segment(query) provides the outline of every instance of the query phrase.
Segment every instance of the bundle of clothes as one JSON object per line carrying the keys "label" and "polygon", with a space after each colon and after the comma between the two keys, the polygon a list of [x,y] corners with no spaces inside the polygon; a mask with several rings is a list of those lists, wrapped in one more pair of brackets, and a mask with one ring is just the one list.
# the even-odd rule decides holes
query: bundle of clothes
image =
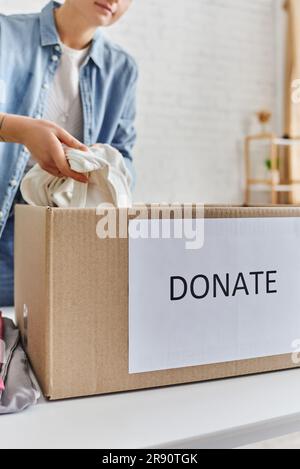
{"label": "bundle of clothes", "polygon": [[132,177],[126,165],[123,155],[116,149],[107,144],[95,144],[88,148],[88,151],[77,150],[63,145],[66,157],[70,167],[74,171],[88,175],[89,179],[87,185],[76,181],[70,178],[53,176],[44,170],[37,164],[26,174],[21,184],[21,191],[23,199],[30,205],[39,206],[46,206],[64,208],[97,208],[99,205],[104,204],[120,208],[128,208],[132,206],[132,194],[131,190],[132,182]]}

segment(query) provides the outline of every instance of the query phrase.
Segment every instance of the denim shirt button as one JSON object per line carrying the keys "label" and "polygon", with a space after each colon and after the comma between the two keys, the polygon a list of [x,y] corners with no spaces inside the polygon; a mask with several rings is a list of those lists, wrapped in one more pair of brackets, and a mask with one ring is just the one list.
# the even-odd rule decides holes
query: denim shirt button
{"label": "denim shirt button", "polygon": [[55,45],[54,49],[59,52],[61,51],[61,49],[59,45]]}
{"label": "denim shirt button", "polygon": [[16,187],[18,184],[17,180],[16,179],[12,179],[10,182],[10,184],[12,187]]}
{"label": "denim shirt button", "polygon": [[51,59],[53,62],[57,62],[59,58],[58,57],[57,55],[53,55]]}
{"label": "denim shirt button", "polygon": [[49,87],[47,83],[43,83],[42,88],[44,89],[48,89]]}

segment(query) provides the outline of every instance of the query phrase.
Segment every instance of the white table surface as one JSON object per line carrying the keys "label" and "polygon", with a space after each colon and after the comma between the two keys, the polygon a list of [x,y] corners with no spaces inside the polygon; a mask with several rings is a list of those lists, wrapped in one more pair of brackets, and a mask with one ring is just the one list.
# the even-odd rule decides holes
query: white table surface
{"label": "white table surface", "polygon": [[[300,431],[300,369],[254,376],[164,388],[53,402],[46,402],[42,398],[39,404],[20,414],[0,416],[0,448],[156,448],[228,448],[237,447],[295,432]],[[12,315],[12,309],[2,309],[6,315]]]}

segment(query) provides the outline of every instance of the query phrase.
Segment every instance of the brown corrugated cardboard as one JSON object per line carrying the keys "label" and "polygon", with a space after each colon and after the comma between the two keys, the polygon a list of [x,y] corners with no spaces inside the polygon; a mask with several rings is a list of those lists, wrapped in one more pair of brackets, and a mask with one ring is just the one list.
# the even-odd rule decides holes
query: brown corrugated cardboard
{"label": "brown corrugated cardboard", "polygon": [[[15,304],[18,323],[32,364],[45,395],[51,399],[58,399],[178,384],[292,368],[296,366],[292,363],[290,355],[285,355],[209,365],[134,374],[128,374],[128,239],[98,239],[95,228],[99,218],[95,209],[62,209],[40,208],[21,205],[16,207],[15,244]],[[300,208],[279,208],[269,207],[251,208],[211,206],[205,208],[205,218],[214,218],[300,217]],[[181,205],[173,210],[181,210]]]}

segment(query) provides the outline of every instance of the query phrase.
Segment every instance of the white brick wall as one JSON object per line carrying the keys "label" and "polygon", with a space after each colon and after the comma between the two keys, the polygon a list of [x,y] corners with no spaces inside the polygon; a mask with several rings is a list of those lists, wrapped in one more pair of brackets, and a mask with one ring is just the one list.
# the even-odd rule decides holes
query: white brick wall
{"label": "white brick wall", "polygon": [[[138,97],[138,118],[137,123],[139,138],[135,151],[138,178],[136,201],[191,201],[220,202],[240,202],[242,197],[242,140],[244,133],[253,130],[254,114],[260,108],[270,108],[276,111],[275,12],[274,0],[178,0],[134,0],[132,8],[119,24],[107,31],[115,40],[125,46],[137,59],[140,66],[140,81]],[[0,12],[36,10],[46,2],[39,0],[27,0],[26,5],[20,0],[0,1]]]}
{"label": "white brick wall", "polygon": [[285,97],[285,83],[286,61],[286,51],[287,43],[286,45],[287,33],[287,20],[288,18],[287,13],[284,9],[284,5],[287,0],[275,0],[276,28],[275,49],[276,53],[276,68],[277,90],[276,97],[277,113],[277,132],[283,135],[285,126],[284,123],[284,111],[285,105],[284,101]]}

